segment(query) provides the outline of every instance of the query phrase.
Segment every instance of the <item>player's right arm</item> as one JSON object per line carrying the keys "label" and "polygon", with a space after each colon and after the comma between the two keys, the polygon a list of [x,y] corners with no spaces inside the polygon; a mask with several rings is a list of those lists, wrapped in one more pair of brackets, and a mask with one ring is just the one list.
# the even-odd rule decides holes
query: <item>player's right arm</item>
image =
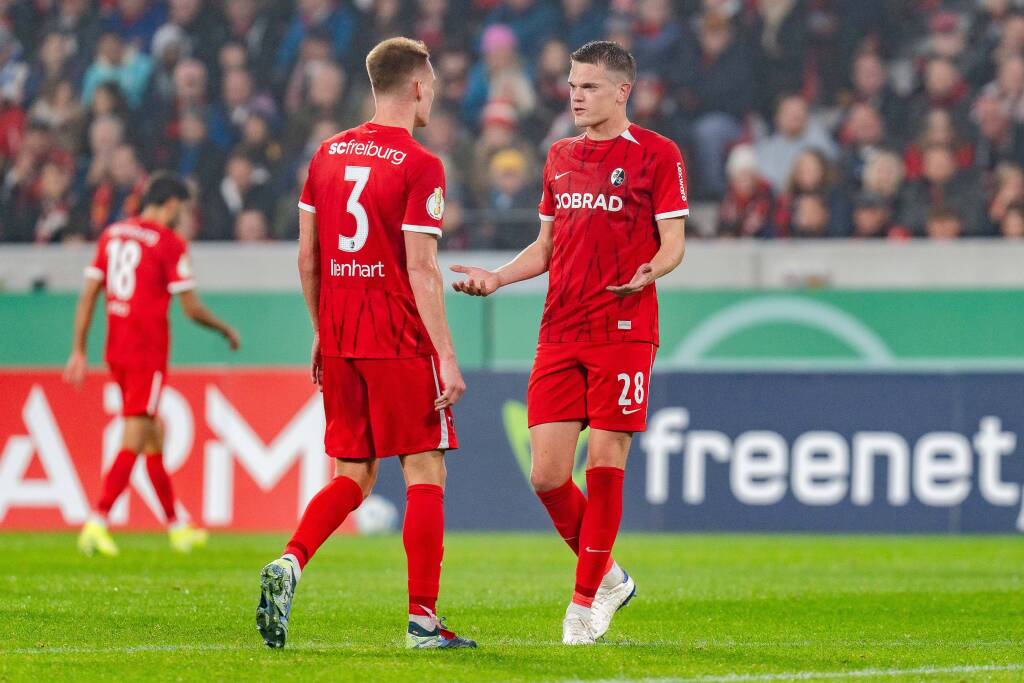
{"label": "player's right arm", "polygon": [[64,373],[64,381],[79,387],[84,379],[87,365],[86,352],[86,342],[91,321],[98,296],[103,287],[104,281],[95,277],[88,276],[77,303],[74,321],[72,349],[67,362]]}
{"label": "player's right arm", "polygon": [[314,383],[322,388],[322,359],[320,351],[319,326],[319,306],[321,279],[319,244],[315,213],[300,207],[299,214],[300,237],[299,241],[298,267],[302,289],[313,331],[313,339],[311,353],[311,378]]}
{"label": "player's right arm", "polygon": [[457,265],[451,266],[451,270],[466,275],[464,279],[453,284],[454,290],[473,296],[487,296],[504,286],[541,275],[548,270],[552,251],[552,242],[554,215],[555,208],[549,185],[550,170],[553,148],[548,155],[543,174],[543,187],[541,200],[538,208],[541,222],[538,238],[523,250],[510,262],[493,271],[471,266]]}
{"label": "player's right arm", "polygon": [[540,275],[548,270],[552,248],[552,221],[542,220],[538,238],[518,254],[513,260],[493,271],[475,267],[456,264],[451,266],[451,270],[466,275],[465,279],[452,284],[455,290],[473,296],[487,296],[501,287]]}

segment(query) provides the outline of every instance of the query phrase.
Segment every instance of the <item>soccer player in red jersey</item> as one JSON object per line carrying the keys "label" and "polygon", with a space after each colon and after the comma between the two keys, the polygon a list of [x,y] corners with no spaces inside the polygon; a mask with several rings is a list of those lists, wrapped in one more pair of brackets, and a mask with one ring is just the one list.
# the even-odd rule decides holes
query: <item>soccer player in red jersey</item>
{"label": "soccer player in red jersey", "polygon": [[[563,643],[588,645],[607,631],[614,613],[635,595],[635,583],[611,557],[621,517],[624,470],[633,433],[645,431],[651,369],[659,340],[655,280],[677,268],[684,254],[684,217],[688,215],[684,168],[679,148],[669,139],[628,122],[625,108],[635,76],[635,60],[616,43],[600,41],[586,44],[573,53],[569,78],[571,114],[585,133],[553,144],[544,167],[539,238],[509,263],[492,272],[473,267],[452,266],[465,277],[454,289],[471,295],[488,296],[500,287],[549,272],[549,287],[527,396],[532,455],[531,481],[560,535],[578,556],[575,589],[563,622]],[[583,427],[590,425],[585,497],[571,478],[576,443]]]}
{"label": "soccer player in red jersey", "polygon": [[117,555],[119,550],[107,531],[107,516],[115,501],[126,488],[138,455],[144,453],[148,475],[165,515],[172,547],[181,553],[206,544],[206,531],[195,529],[177,517],[172,485],[162,459],[163,435],[157,412],[161,393],[166,381],[169,343],[168,306],[171,295],[179,294],[185,314],[197,323],[222,333],[233,350],[238,348],[238,334],[209,311],[197,297],[185,242],[172,230],[190,199],[189,190],[182,180],[168,173],[154,173],[142,198],[142,212],[138,217],[113,223],[100,235],[94,260],[85,270],[86,281],[75,314],[72,350],[64,372],[65,380],[80,387],[86,372],[86,341],[95,304],[101,290],[105,291],[107,319],[106,362],[121,391],[124,426],[120,451],[103,478],[102,493],[94,512],[81,531],[77,546],[87,554]]}
{"label": "soccer player in red jersey", "polygon": [[334,459],[336,476],[311,500],[281,558],[263,567],[256,625],[268,647],[284,647],[295,587],[309,559],[373,488],[381,458],[398,455],[408,488],[403,537],[408,563],[408,648],[475,648],[475,643],[446,629],[435,614],[443,552],[445,452],[458,447],[451,409],[466,389],[456,359],[444,309],[444,287],[436,256],[444,207],[445,177],[441,161],[412,138],[412,129],[428,124],[434,93],[434,74],[425,44],[405,38],[391,38],[371,49],[365,61],[376,104],[373,120],[324,140],[310,162],[308,178],[300,199],[299,272],[313,328],[311,378],[322,390],[326,419],[325,452]]}

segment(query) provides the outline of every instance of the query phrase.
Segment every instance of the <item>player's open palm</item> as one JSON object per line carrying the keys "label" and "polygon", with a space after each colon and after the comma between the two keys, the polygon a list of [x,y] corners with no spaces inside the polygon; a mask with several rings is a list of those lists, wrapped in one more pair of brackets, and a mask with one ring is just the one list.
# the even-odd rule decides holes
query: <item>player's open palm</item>
{"label": "player's open palm", "polygon": [[440,410],[451,407],[457,403],[465,391],[466,385],[456,361],[454,357],[446,359],[442,358],[440,362],[440,371],[442,387],[442,392],[435,402],[435,409]]}
{"label": "player's open palm", "polygon": [[473,296],[488,296],[500,287],[499,277],[496,273],[477,267],[458,265],[451,265],[450,270],[465,275],[463,280],[453,283],[453,288],[457,291]]}
{"label": "player's open palm", "polygon": [[618,296],[623,297],[639,292],[654,281],[653,268],[649,263],[640,266],[629,283],[618,285],[609,286],[605,289],[612,292]]}
{"label": "player's open palm", "polygon": [[85,354],[76,351],[71,354],[67,362],[63,375],[64,381],[79,388],[84,381],[86,370],[86,359]]}

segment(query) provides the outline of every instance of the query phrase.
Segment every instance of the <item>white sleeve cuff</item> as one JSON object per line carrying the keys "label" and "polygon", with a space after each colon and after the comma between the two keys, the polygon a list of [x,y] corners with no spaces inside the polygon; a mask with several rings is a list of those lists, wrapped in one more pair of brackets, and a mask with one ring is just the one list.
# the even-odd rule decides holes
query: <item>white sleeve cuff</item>
{"label": "white sleeve cuff", "polygon": [[661,220],[682,217],[688,216],[689,212],[688,208],[656,214],[654,215],[655,220]]}
{"label": "white sleeve cuff", "polygon": [[101,282],[105,280],[105,276],[104,272],[100,269],[94,266],[90,265],[84,269],[84,274],[86,278],[99,281]]}
{"label": "white sleeve cuff", "polygon": [[539,214],[539,216],[540,220],[545,221],[553,222],[556,218],[553,216],[548,216],[543,214]]}
{"label": "white sleeve cuff", "polygon": [[420,233],[431,234],[441,238],[442,235],[442,230],[438,227],[407,224],[402,224],[402,230],[407,231]]}
{"label": "white sleeve cuff", "polygon": [[176,281],[168,284],[168,292],[171,294],[176,294],[194,289],[196,285],[195,281],[192,278],[187,280]]}
{"label": "white sleeve cuff", "polygon": [[316,210],[314,206],[300,201],[298,204],[298,208],[313,214],[316,214]]}

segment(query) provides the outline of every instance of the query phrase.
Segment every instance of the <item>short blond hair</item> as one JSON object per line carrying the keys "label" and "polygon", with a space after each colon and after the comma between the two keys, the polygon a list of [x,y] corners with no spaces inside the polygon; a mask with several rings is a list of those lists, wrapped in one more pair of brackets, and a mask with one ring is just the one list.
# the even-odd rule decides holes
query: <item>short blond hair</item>
{"label": "short blond hair", "polygon": [[424,42],[402,37],[395,37],[380,42],[368,54],[366,60],[366,68],[373,90],[378,93],[393,92],[400,86],[415,72],[425,67],[430,56],[428,49]]}

